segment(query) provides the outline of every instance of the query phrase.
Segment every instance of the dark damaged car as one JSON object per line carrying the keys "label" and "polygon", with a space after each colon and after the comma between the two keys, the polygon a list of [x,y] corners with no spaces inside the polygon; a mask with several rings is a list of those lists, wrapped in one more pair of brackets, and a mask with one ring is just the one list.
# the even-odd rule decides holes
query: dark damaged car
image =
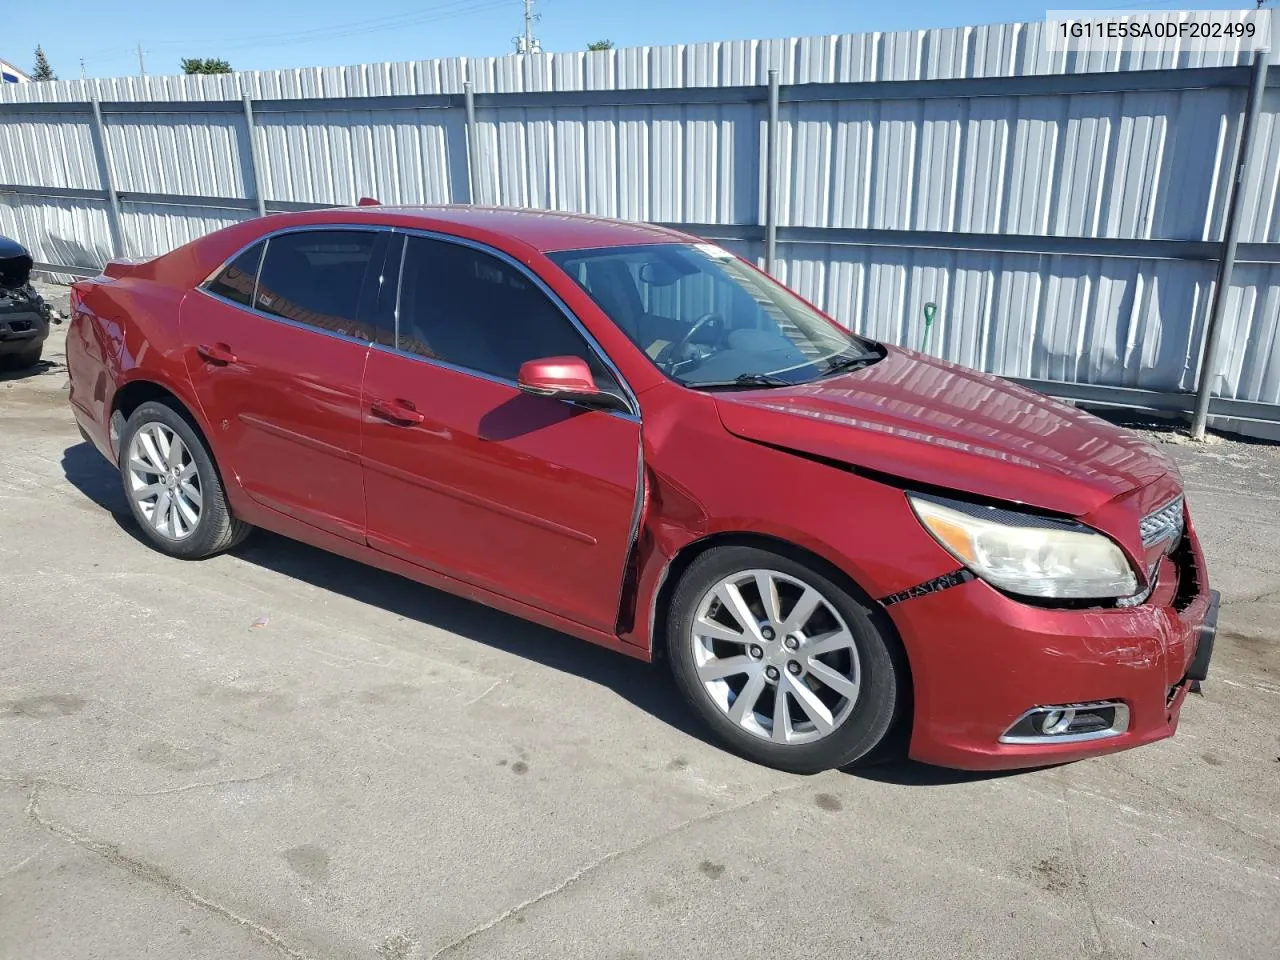
{"label": "dark damaged car", "polygon": [[0,370],[25,368],[35,365],[41,358],[44,343],[48,336],[52,311],[30,283],[33,260],[25,248],[13,240],[0,236]]}

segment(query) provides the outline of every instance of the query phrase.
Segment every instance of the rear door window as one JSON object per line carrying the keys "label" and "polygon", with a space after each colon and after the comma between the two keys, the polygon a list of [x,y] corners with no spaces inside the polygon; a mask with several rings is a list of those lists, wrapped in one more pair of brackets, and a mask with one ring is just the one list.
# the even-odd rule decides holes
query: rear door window
{"label": "rear door window", "polygon": [[259,274],[254,305],[259,311],[319,329],[363,340],[373,340],[373,324],[368,318],[381,281],[383,261],[388,235],[385,231],[333,230],[314,230],[277,235],[269,239]]}
{"label": "rear door window", "polygon": [[231,301],[248,307],[252,300],[260,263],[267,242],[261,241],[244,251],[227,265],[217,276],[206,285],[206,289],[210,292]]}

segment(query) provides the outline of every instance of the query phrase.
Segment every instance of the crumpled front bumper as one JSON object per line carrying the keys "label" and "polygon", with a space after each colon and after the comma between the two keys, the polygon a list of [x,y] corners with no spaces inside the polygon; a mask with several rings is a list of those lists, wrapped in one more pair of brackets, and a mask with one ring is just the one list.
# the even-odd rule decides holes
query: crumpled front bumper
{"label": "crumpled front bumper", "polygon": [[[910,756],[920,761],[964,769],[1005,769],[1053,764],[1121,750],[1169,737],[1175,732],[1185,695],[1207,672],[1216,627],[1217,595],[1208,588],[1203,556],[1195,532],[1188,523],[1182,546],[1162,562],[1157,586],[1146,603],[1128,609],[1050,609],[1019,602],[976,580],[892,605],[889,610],[907,649],[912,672],[915,700]],[[1082,742],[1003,743],[1000,737],[1029,710],[1042,706],[1100,702],[1120,701],[1128,708],[1128,727],[1122,732]]]}
{"label": "crumpled front bumper", "polygon": [[48,338],[50,327],[49,311],[42,298],[30,286],[12,290],[0,290],[0,354],[25,351]]}

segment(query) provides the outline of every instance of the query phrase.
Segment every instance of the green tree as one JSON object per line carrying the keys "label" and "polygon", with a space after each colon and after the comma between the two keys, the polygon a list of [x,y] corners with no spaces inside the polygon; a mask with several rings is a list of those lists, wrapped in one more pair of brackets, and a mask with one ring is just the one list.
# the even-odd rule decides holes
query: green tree
{"label": "green tree", "polygon": [[232,68],[228,61],[216,58],[182,58],[180,62],[183,73],[188,75],[199,74],[215,74],[232,73]]}
{"label": "green tree", "polygon": [[613,49],[614,45],[613,41],[606,39],[590,42],[587,46],[587,51],[605,51]]}
{"label": "green tree", "polygon": [[50,65],[41,45],[38,45],[35,51],[35,64],[30,79],[34,81],[50,81],[57,80],[57,77]]}

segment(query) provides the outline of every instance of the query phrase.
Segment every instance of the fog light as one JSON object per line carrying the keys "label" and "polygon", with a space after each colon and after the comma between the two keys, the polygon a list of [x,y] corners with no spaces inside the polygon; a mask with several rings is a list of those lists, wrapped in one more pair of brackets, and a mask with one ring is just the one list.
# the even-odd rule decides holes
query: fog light
{"label": "fog light", "polygon": [[1040,724],[1041,732],[1047,735],[1056,735],[1064,733],[1068,730],[1075,716],[1075,711],[1072,707],[1061,710],[1055,709],[1043,714]]}
{"label": "fog light", "polygon": [[1117,736],[1127,731],[1130,717],[1127,705],[1120,701],[1099,701],[1082,703],[1042,706],[1029,709],[999,737],[1001,743],[1020,744],[1072,743]]}

